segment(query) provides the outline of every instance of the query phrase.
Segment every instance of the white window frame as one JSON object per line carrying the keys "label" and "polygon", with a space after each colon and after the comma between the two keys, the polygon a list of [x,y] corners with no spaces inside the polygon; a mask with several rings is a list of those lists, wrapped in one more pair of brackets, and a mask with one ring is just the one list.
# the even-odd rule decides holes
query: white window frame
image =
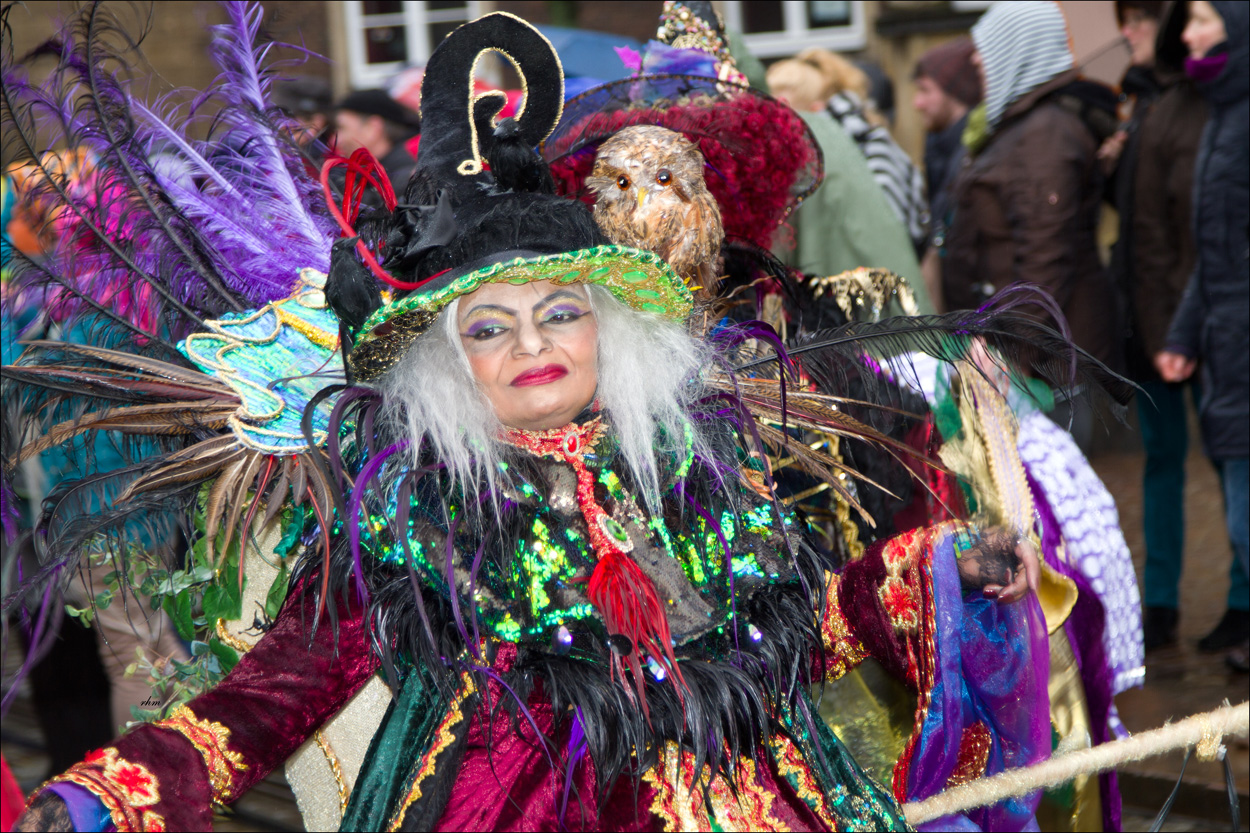
{"label": "white window frame", "polygon": [[744,33],[742,27],[742,4],[751,0],[726,0],[723,5],[725,19],[727,27],[742,34],[743,41],[755,56],[765,59],[792,55],[808,47],[821,47],[835,51],[856,51],[864,48],[867,43],[864,3],[860,0],[850,1],[850,24],[817,28],[808,28],[805,0],[783,0],[783,18],[785,29],[778,32]]}
{"label": "white window frame", "polygon": [[[407,66],[423,66],[437,45],[430,42],[429,25],[436,23],[473,20],[483,13],[481,0],[467,0],[464,10],[456,9],[429,10],[423,0],[403,0],[401,13],[364,16],[362,0],[348,0],[340,4],[342,8],[350,86],[355,89],[381,86],[388,78]],[[407,49],[406,60],[375,64],[366,63],[365,29],[377,26],[400,26],[404,27]]]}

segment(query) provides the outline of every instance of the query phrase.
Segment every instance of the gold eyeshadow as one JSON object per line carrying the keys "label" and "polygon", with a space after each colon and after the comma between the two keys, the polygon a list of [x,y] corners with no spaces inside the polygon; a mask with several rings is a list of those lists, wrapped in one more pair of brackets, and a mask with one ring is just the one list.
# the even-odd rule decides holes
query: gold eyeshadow
{"label": "gold eyeshadow", "polygon": [[[472,338],[485,329],[492,326],[510,327],[517,317],[517,313],[508,308],[492,304],[476,305],[466,314],[460,325],[462,337]],[[592,312],[588,298],[568,290],[557,290],[539,301],[531,309],[531,315],[536,319],[541,319],[554,313],[568,313],[581,317]]]}

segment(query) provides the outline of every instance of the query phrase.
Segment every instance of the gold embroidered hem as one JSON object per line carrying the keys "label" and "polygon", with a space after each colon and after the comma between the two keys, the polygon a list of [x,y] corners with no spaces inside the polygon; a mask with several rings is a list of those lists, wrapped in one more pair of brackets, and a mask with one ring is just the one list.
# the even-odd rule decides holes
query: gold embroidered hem
{"label": "gold embroidered hem", "polygon": [[399,807],[388,826],[388,831],[398,831],[409,807],[422,797],[425,780],[434,772],[439,755],[456,740],[453,728],[465,719],[463,707],[466,699],[476,691],[471,676],[466,672],[461,675],[461,688],[459,693],[449,706],[448,712],[437,729],[434,741],[415,767],[415,773],[412,782]]}
{"label": "gold embroidered hem", "polygon": [[828,807],[826,798],[810,768],[806,763],[800,751],[788,738],[780,737],[770,742],[779,773],[789,781],[794,788],[797,795],[830,830],[838,830],[838,825]]}
{"label": "gold embroidered hem", "polygon": [[340,761],[322,730],[318,729],[314,734],[315,741],[322,752],[329,766],[338,789],[340,808],[340,816],[345,814],[350,797],[350,792],[343,775]]}
{"label": "gold embroidered hem", "polygon": [[236,797],[231,789],[235,776],[244,772],[249,768],[243,761],[242,755],[229,749],[230,730],[222,724],[214,721],[199,719],[187,706],[183,705],[174,710],[168,719],[157,722],[155,726],[177,732],[185,737],[199,752],[207,767],[214,801],[224,804],[228,803]]}
{"label": "gold embroidered hem", "polygon": [[849,626],[842,613],[839,598],[841,575],[831,573],[827,575],[826,600],[826,610],[821,626],[822,639],[827,659],[825,674],[826,680],[830,682],[835,681],[862,662],[867,654],[860,642],[851,634]]}
{"label": "gold embroidered hem", "polygon": [[[906,801],[907,793],[906,785],[912,756],[922,734],[930,703],[935,672],[933,662],[936,652],[935,638],[936,626],[935,602],[931,595],[925,595],[920,604],[919,615],[923,618],[918,629],[921,645],[909,645],[910,662],[907,670],[908,682],[919,691],[912,733],[894,768],[892,786],[895,798],[901,802]],[[919,587],[921,578],[931,582],[931,565],[927,557],[935,543],[967,525],[957,521],[946,521],[927,530],[918,530],[898,537],[892,542],[907,546],[913,560],[909,564],[913,580]],[[903,565],[901,559],[895,563]]]}
{"label": "gold embroidered hem", "polygon": [[148,809],[160,802],[159,781],[144,765],[130,762],[120,756],[116,748],[108,747],[88,754],[83,761],[75,765],[53,781],[73,783],[86,789],[99,798],[108,811],[114,825],[120,833],[163,833],[166,829],[165,820],[160,814]]}
{"label": "gold embroidered hem", "polygon": [[[772,815],[773,793],[761,786],[754,762],[744,756],[738,757],[736,778],[738,790],[736,796],[723,777],[717,776],[708,783],[695,777],[694,754],[671,741],[664,745],[658,766],[644,774],[642,779],[655,788],[656,794],[649,810],[663,821],[666,831],[785,831],[790,829]],[[710,805],[705,800],[705,786]]]}

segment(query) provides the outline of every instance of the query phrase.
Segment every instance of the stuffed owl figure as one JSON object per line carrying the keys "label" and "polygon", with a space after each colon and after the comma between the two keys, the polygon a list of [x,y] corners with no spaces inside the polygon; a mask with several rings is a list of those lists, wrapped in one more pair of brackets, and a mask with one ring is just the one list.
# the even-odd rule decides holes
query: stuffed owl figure
{"label": "stuffed owl figure", "polygon": [[623,129],[601,145],[587,184],[596,197],[594,218],[603,232],[616,244],[652,251],[665,259],[700,298],[714,297],[719,279],[719,254],[724,235],[719,209],[703,178],[704,159],[697,146],[680,133],[656,126],[634,126]]}

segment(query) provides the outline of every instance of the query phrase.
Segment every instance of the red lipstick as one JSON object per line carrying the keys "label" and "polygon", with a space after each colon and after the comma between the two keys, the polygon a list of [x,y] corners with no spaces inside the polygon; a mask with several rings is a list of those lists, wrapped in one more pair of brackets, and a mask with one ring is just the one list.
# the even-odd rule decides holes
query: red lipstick
{"label": "red lipstick", "polygon": [[550,364],[521,372],[509,385],[516,387],[522,387],[549,384],[567,376],[569,371],[561,364]]}

